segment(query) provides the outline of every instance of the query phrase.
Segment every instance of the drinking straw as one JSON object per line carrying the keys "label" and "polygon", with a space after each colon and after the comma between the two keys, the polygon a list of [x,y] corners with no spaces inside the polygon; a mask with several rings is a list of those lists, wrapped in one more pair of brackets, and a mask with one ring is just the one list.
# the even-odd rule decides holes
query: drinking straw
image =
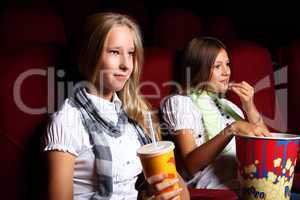
{"label": "drinking straw", "polygon": [[157,146],[156,137],[155,139],[155,134],[153,126],[151,117],[151,113],[149,112],[147,112],[146,117],[146,118],[148,125],[151,135],[152,142],[153,142],[155,146]]}

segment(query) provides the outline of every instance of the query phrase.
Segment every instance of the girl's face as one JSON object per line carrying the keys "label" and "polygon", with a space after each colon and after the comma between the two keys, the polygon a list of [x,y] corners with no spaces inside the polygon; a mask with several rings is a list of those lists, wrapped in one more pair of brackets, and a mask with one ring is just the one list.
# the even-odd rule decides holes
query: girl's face
{"label": "girl's face", "polygon": [[105,96],[111,97],[113,92],[122,90],[126,82],[129,78],[131,74],[133,69],[134,55],[135,51],[134,42],[134,35],[131,29],[126,26],[118,25],[120,26],[114,26],[109,32],[105,41],[101,55],[98,61],[99,70],[98,72],[97,83],[99,84],[97,88],[99,92]]}
{"label": "girl's face", "polygon": [[227,52],[223,49],[221,49],[214,62],[213,66],[211,67],[211,71],[209,83],[209,90],[211,90],[214,92],[220,93],[224,93],[226,92],[228,88],[231,71],[229,63],[230,64]]}

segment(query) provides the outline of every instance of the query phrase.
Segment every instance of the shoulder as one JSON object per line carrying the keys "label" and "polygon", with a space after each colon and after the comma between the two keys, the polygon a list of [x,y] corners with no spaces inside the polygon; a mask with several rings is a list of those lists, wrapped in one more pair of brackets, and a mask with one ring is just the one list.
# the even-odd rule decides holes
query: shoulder
{"label": "shoulder", "polygon": [[173,107],[179,107],[177,106],[182,107],[189,106],[193,105],[193,101],[192,100],[189,96],[181,95],[175,95],[171,96],[164,100],[163,105],[162,103],[162,108]]}
{"label": "shoulder", "polygon": [[77,123],[81,120],[80,117],[80,112],[74,105],[72,101],[73,100],[67,99],[64,102],[57,111],[58,112],[53,113],[51,117],[51,123],[61,123],[65,125],[73,125]]}
{"label": "shoulder", "polygon": [[165,100],[162,107],[161,108],[161,113],[163,122],[167,124],[169,128],[173,130],[186,129],[199,129],[194,127],[198,124],[200,119],[201,121],[202,115],[200,111],[189,96],[178,95],[174,95]]}
{"label": "shoulder", "polygon": [[57,150],[72,153],[77,157],[83,144],[84,138],[83,134],[84,128],[81,119],[79,110],[75,107],[68,98],[61,106],[57,112],[52,115],[47,127],[47,132],[45,138],[44,137],[45,149],[43,150]]}

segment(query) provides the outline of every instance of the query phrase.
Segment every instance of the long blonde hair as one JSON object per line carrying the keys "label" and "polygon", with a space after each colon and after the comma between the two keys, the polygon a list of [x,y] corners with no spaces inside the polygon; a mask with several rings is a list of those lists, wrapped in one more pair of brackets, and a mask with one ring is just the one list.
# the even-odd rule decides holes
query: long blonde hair
{"label": "long blonde hair", "polygon": [[[146,112],[150,112],[150,106],[143,98],[140,94],[139,87],[141,73],[144,60],[144,52],[140,30],[135,20],[126,15],[115,13],[97,13],[88,18],[86,26],[84,30],[82,43],[83,45],[81,50],[79,64],[80,72],[83,78],[95,84],[96,77],[98,72],[97,65],[98,60],[101,55],[105,41],[110,30],[117,25],[127,26],[134,33],[134,45],[135,49],[133,57],[133,70],[131,76],[125,84],[122,90],[118,92],[119,97],[123,103],[123,107],[128,116],[139,124],[149,133],[145,117]],[[158,120],[154,120],[155,127],[159,127]],[[158,138],[160,138],[160,134],[158,132]]]}

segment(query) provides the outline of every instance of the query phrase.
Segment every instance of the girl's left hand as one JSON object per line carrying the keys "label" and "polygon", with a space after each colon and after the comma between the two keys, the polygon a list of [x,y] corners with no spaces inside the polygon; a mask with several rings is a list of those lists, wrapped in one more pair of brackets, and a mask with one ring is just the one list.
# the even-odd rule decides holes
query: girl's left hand
{"label": "girl's left hand", "polygon": [[241,101],[243,108],[245,111],[249,111],[254,105],[254,89],[251,85],[244,81],[243,81],[239,83],[230,83],[229,86],[229,90],[231,90],[236,93],[239,97]]}

